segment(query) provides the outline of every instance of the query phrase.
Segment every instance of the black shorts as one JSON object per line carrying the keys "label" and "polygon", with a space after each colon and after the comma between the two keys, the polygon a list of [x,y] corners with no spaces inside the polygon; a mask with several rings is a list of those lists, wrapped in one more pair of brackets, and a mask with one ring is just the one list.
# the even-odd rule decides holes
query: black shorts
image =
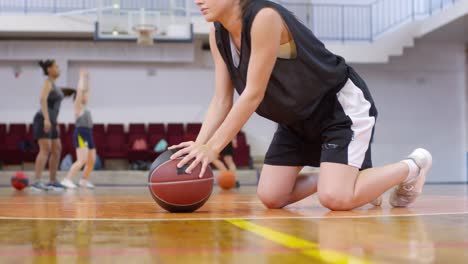
{"label": "black shorts", "polygon": [[53,120],[51,120],[51,128],[49,132],[48,133],[44,132],[44,118],[42,114],[38,112],[34,117],[33,122],[33,126],[34,140],[45,139],[51,139],[51,140],[59,138],[59,134],[57,129],[57,122]]}
{"label": "black shorts", "polygon": [[74,132],[73,139],[74,144],[75,148],[84,148],[95,149],[95,144],[94,142],[92,129],[83,127],[76,127]]}
{"label": "black shorts", "polygon": [[220,156],[224,157],[225,156],[234,156],[234,149],[231,141],[225,148],[221,151]]}
{"label": "black shorts", "polygon": [[351,68],[350,76],[344,87],[337,93],[326,95],[320,104],[318,113],[309,119],[290,125],[279,125],[265,158],[265,164],[281,166],[308,166],[319,167],[321,162],[329,162],[349,165],[361,169],[372,168],[371,151],[371,143],[373,139],[374,129],[377,116],[377,111],[373,100],[365,83]]}

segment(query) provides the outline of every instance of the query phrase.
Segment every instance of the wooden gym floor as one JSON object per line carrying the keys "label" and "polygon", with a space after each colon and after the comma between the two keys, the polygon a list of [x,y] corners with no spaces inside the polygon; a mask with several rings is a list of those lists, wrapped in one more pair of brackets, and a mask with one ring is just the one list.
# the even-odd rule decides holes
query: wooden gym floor
{"label": "wooden gym floor", "polygon": [[239,190],[223,191],[216,188],[211,198],[199,211],[189,214],[175,214],[167,213],[157,206],[150,196],[146,187],[99,187],[95,190],[79,190],[60,193],[38,193],[28,190],[17,192],[10,187],[0,188],[0,263],[243,263],[451,263],[468,263],[468,202],[466,185],[426,185],[424,195],[409,209],[391,209],[386,198],[382,208],[367,206],[348,212],[331,212],[321,206],[314,196],[281,210],[266,210],[256,197],[254,186],[242,186]]}

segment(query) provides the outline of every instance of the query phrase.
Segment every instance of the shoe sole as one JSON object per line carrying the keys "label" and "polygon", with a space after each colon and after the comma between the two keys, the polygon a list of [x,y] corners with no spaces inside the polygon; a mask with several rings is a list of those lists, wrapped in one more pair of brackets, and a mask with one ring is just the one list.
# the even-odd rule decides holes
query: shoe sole
{"label": "shoe sole", "polygon": [[30,185],[30,189],[37,192],[47,191],[47,189],[43,189],[31,186]]}
{"label": "shoe sole", "polygon": [[60,191],[64,191],[65,189],[66,188],[55,187],[51,187],[50,190],[51,191],[59,192]]}
{"label": "shoe sole", "polygon": [[61,185],[65,186],[66,189],[74,189],[78,187],[74,186],[68,186],[63,184]]}

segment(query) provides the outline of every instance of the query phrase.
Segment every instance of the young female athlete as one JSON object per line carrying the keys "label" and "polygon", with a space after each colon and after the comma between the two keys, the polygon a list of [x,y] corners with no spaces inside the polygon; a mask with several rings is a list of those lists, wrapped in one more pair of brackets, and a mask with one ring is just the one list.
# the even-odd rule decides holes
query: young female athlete
{"label": "young female athlete", "polygon": [[[57,87],[55,83],[56,79],[60,76],[60,69],[54,60],[39,61],[40,66],[47,79],[43,82],[40,100],[40,109],[35,115],[33,121],[34,138],[37,142],[40,149],[35,162],[35,181],[31,184],[31,188],[38,190],[60,190],[64,187],[56,180],[56,176],[61,154],[61,144],[59,136],[58,122],[57,121],[60,109],[61,103],[64,97],[62,90]],[[49,162],[50,183],[46,184],[40,180],[47,161]]]}
{"label": "young female athlete", "polygon": [[[179,168],[192,161],[186,171],[190,173],[197,164],[202,164],[201,177],[206,167],[233,138],[254,112],[279,124],[266,156],[257,191],[260,199],[268,208],[281,208],[316,193],[322,205],[332,210],[349,210],[370,203],[379,204],[379,197],[390,188],[395,187],[390,198],[390,204],[395,207],[403,207],[413,203],[422,190],[426,175],[432,164],[431,154],[427,150],[417,149],[401,162],[373,168],[371,160],[371,145],[377,113],[373,99],[364,81],[342,58],[328,51],[312,32],[289,11],[280,5],[266,0],[195,0],[206,20],[214,23],[210,35],[210,43],[215,65],[215,91],[201,130],[195,142],[184,142],[170,149],[181,148],[171,158],[187,155],[178,163]],[[297,176],[305,165],[320,166],[319,178]],[[233,88],[241,95],[233,105]]]}
{"label": "young female athlete", "polygon": [[96,150],[94,142],[92,129],[93,125],[91,113],[87,108],[90,90],[89,87],[89,73],[84,69],[80,71],[80,76],[78,84],[74,106],[75,117],[76,121],[74,134],[73,137],[74,144],[76,149],[77,159],[71,167],[66,177],[62,180],[61,184],[68,188],[73,189],[77,187],[71,179],[85,166],[83,177],[79,182],[80,187],[94,188],[94,185],[89,181],[89,177],[94,167],[96,156]]}

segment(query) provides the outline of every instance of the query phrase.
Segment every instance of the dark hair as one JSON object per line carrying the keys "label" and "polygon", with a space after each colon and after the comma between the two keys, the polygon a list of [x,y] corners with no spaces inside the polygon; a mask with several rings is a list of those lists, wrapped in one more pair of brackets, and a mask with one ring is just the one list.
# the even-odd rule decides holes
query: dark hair
{"label": "dark hair", "polygon": [[248,6],[251,2],[256,1],[254,0],[239,0],[241,8],[241,13],[242,17],[243,17]]}
{"label": "dark hair", "polygon": [[42,60],[38,62],[38,63],[42,69],[45,76],[46,75],[47,77],[48,73],[48,68],[52,66],[55,62],[55,60],[49,59],[45,60]]}
{"label": "dark hair", "polygon": [[63,87],[65,88],[61,88],[62,92],[63,93],[65,97],[73,97],[73,100],[76,100],[77,90],[72,88],[67,88]]}

